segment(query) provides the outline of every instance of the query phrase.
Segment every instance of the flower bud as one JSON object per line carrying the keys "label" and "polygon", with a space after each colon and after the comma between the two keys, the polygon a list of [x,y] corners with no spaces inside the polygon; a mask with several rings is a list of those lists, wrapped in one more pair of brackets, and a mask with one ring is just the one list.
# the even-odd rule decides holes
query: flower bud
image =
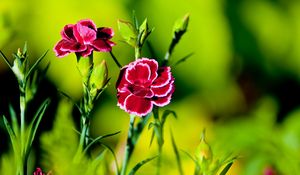
{"label": "flower bud", "polygon": [[93,97],[97,96],[97,92],[102,89],[105,85],[107,81],[108,77],[108,70],[107,65],[105,60],[104,60],[99,64],[94,66],[94,67],[91,73],[89,83],[90,90],[91,94]]}
{"label": "flower bud", "polygon": [[22,53],[20,47],[15,55],[14,53],[14,56],[15,58],[13,63],[12,70],[17,78],[19,82],[24,82],[24,81],[26,74],[27,59],[26,55],[27,55],[26,53]]}
{"label": "flower bud", "polygon": [[206,142],[205,137],[205,131],[203,131],[202,136],[200,142],[200,143],[197,148],[196,151],[196,157],[200,164],[201,163],[204,161],[208,160],[212,160],[212,151],[210,145]]}
{"label": "flower bud", "polygon": [[176,35],[181,34],[179,35],[183,35],[186,31],[188,26],[189,20],[189,14],[186,14],[182,19],[178,19],[175,23],[173,29],[173,33]]}
{"label": "flower bud", "polygon": [[92,60],[92,58],[87,58],[79,57],[77,60],[77,67],[82,78],[83,78],[83,82],[86,83],[87,83],[88,79],[90,75],[90,70],[93,65]]}
{"label": "flower bud", "polygon": [[143,45],[146,39],[150,34],[152,31],[153,30],[149,29],[148,23],[146,18],[139,28],[139,36],[140,36],[139,40],[139,44],[142,45]]}

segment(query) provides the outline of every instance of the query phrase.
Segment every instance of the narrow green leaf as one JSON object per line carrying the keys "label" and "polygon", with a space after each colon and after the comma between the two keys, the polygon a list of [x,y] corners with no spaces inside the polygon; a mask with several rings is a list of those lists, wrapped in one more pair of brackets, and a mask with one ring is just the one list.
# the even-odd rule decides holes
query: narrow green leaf
{"label": "narrow green leaf", "polygon": [[134,25],[136,30],[138,30],[139,26],[138,19],[137,19],[135,11],[133,9],[133,19]]}
{"label": "narrow green leaf", "polygon": [[11,126],[5,116],[3,114],[3,122],[6,128],[11,139],[11,140],[15,139],[16,136]]}
{"label": "narrow green leaf", "polygon": [[172,131],[170,131],[171,135],[172,146],[175,154],[178,168],[179,172],[180,175],[183,175],[184,174],[183,171],[182,165],[178,149],[176,145],[176,144]]}
{"label": "narrow green leaf", "polygon": [[50,103],[50,99],[46,99],[39,108],[36,113],[33,119],[28,127],[28,140],[26,141],[27,143],[27,148],[26,148],[27,150],[30,149],[36,134],[36,132],[40,123],[41,120],[44,114],[46,109]]}
{"label": "narrow green leaf", "polygon": [[193,55],[194,55],[194,53],[190,53],[188,54],[182,58],[177,61],[173,66],[176,66],[184,62],[188,59]]}
{"label": "narrow green leaf", "polygon": [[161,123],[162,127],[163,126],[168,116],[171,114],[177,119],[177,115],[175,111],[171,110],[165,110],[162,116]]}
{"label": "narrow green leaf", "polygon": [[93,139],[93,141],[89,143],[86,147],[83,152],[86,153],[91,146],[96,143],[105,138],[113,136],[120,133],[122,131],[119,131],[114,133],[101,136],[96,137],[98,138]]}
{"label": "narrow green leaf", "polygon": [[27,42],[25,42],[23,49],[23,55],[26,55],[27,53]]}
{"label": "narrow green leaf", "polygon": [[194,158],[187,152],[183,150],[180,150],[187,155],[192,161],[193,159],[193,161],[195,164],[195,168],[194,175],[199,175],[200,171],[200,166],[197,160]]}
{"label": "narrow green leaf", "polygon": [[227,164],[219,175],[226,175],[226,174],[229,170],[231,167],[233,163],[234,162],[231,162]]}
{"label": "narrow green leaf", "polygon": [[19,134],[19,127],[16,114],[14,109],[13,108],[13,107],[10,103],[9,106],[9,110],[11,118],[12,124],[12,128],[16,136],[17,138]]}
{"label": "narrow green leaf", "polygon": [[80,107],[76,102],[76,101],[72,99],[73,98],[64,92],[60,90],[57,90],[58,92],[72,102],[77,108],[82,115],[82,111]]}
{"label": "narrow green leaf", "polygon": [[103,143],[100,143],[100,144],[110,151],[113,156],[115,165],[117,170],[117,175],[120,175],[120,171],[118,163],[117,157],[112,148],[109,146]]}
{"label": "narrow green leaf", "polygon": [[37,60],[33,65],[28,72],[25,77],[25,80],[27,80],[31,74],[37,67],[37,66],[43,59],[43,57],[44,59],[49,50],[47,50],[41,57],[37,59]]}
{"label": "narrow green leaf", "polygon": [[149,158],[142,161],[135,165],[131,171],[130,171],[128,175],[134,175],[139,169],[141,167],[152,160],[158,157],[159,156],[154,156],[156,157]]}
{"label": "narrow green leaf", "polygon": [[0,54],[4,60],[11,70],[13,70],[12,67],[12,66],[5,55],[4,54],[0,49]]}

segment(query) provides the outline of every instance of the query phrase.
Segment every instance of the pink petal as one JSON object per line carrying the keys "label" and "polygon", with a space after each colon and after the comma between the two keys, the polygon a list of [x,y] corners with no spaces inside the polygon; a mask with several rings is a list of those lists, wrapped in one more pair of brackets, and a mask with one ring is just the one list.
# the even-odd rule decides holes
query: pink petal
{"label": "pink petal", "polygon": [[87,49],[85,51],[81,52],[80,53],[81,56],[84,57],[89,57],[87,56],[91,55],[92,51],[93,51],[93,47],[89,46],[87,46]]}
{"label": "pink petal", "polygon": [[136,65],[128,67],[125,73],[125,77],[127,81],[133,84],[138,85],[143,85],[149,83],[149,81],[151,73],[150,67],[146,64],[141,63],[137,63]]}
{"label": "pink petal", "polygon": [[127,87],[129,84],[130,83],[126,80],[124,74],[125,76],[125,72],[127,68],[126,66],[124,67],[120,70],[120,72],[116,85],[116,89],[117,87],[118,92],[123,92],[128,91]]}
{"label": "pink petal", "polygon": [[76,23],[81,25],[84,26],[85,26],[95,31],[97,30],[97,28],[95,24],[92,20],[88,19],[84,19],[86,20],[81,20],[78,22]]}
{"label": "pink petal", "polygon": [[74,27],[73,31],[74,33],[74,35],[77,41],[83,44],[89,44],[93,42],[96,38],[96,31],[87,26],[81,25],[81,23],[77,23]]}
{"label": "pink petal", "polygon": [[142,59],[138,59],[139,62],[149,65],[150,69],[151,69],[151,73],[150,80],[152,81],[157,78],[158,74],[157,73],[158,68],[158,64],[156,60],[152,59],[144,58],[140,58]]}
{"label": "pink petal", "polygon": [[172,94],[167,95],[169,96],[163,97],[152,98],[152,103],[157,106],[162,107],[168,105],[170,103]]}
{"label": "pink petal", "polygon": [[63,45],[64,45],[66,41],[64,40],[60,40],[55,46],[53,49],[57,57],[63,57],[69,54],[70,52],[69,51],[65,51],[61,49]]}
{"label": "pink petal", "polygon": [[156,97],[164,97],[168,95],[170,93],[174,87],[174,81],[173,79],[170,83],[164,86],[160,87],[152,87],[151,89],[154,93]]}
{"label": "pink petal", "polygon": [[160,67],[158,70],[158,75],[157,79],[155,79],[152,85],[152,87],[160,87],[164,86],[168,84],[172,78],[171,72],[170,71],[170,67]]}
{"label": "pink petal", "polygon": [[151,112],[153,106],[150,100],[130,94],[125,100],[124,104],[125,108],[125,111],[131,114],[133,114],[139,116],[144,116]]}
{"label": "pink petal", "polygon": [[110,52],[112,50],[111,43],[106,43],[108,42],[101,39],[96,39],[96,40],[91,43],[91,45],[97,50],[95,51],[106,52]]}
{"label": "pink petal", "polygon": [[121,109],[125,110],[124,102],[125,102],[126,97],[130,95],[131,94],[127,91],[123,92],[118,92],[117,96],[118,100],[117,107],[118,105]]}
{"label": "pink petal", "polygon": [[88,47],[77,42],[73,42],[66,40],[65,39],[61,46],[61,50],[63,51],[76,52],[81,52],[86,50],[87,48]]}
{"label": "pink petal", "polygon": [[98,28],[97,31],[97,39],[103,39],[107,40],[112,38],[114,36],[114,32],[112,28],[102,27],[103,28]]}
{"label": "pink petal", "polygon": [[68,24],[68,26],[67,24],[61,32],[61,35],[63,39],[71,41],[72,40],[76,41],[75,40],[75,38],[73,33],[73,29],[74,25],[72,24]]}

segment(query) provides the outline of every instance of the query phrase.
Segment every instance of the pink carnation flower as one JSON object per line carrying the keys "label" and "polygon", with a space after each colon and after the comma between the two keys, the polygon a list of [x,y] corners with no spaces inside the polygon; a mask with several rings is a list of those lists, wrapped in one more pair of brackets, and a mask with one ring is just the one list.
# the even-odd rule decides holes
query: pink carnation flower
{"label": "pink carnation flower", "polygon": [[41,168],[36,168],[36,171],[32,174],[35,175],[46,175],[42,172]]}
{"label": "pink carnation flower", "polygon": [[142,58],[130,63],[129,65],[122,67],[117,84],[117,88],[118,106],[122,109],[131,114],[139,116],[144,116],[151,112],[154,105],[162,107],[170,103],[171,97],[175,89],[174,84],[174,79],[171,74],[170,67],[158,67],[158,63],[154,59]]}
{"label": "pink carnation flower", "polygon": [[61,32],[62,39],[56,44],[54,48],[54,52],[55,52],[57,57],[64,57],[70,53],[74,52],[79,55],[85,57],[89,56],[93,51],[110,52],[115,43],[109,40],[114,36],[114,31],[110,28],[103,27],[97,28],[93,21],[88,19],[86,20],[82,20],[75,24],[69,24],[65,26]]}

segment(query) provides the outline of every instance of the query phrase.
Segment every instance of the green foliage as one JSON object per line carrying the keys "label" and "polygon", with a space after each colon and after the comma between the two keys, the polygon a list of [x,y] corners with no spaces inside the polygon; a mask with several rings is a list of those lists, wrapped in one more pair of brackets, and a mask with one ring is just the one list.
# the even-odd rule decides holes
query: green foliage
{"label": "green foliage", "polygon": [[140,168],[147,163],[156,158],[158,157],[156,155],[155,157],[149,158],[146,159],[136,164],[128,174],[129,175],[134,175],[139,169]]}

